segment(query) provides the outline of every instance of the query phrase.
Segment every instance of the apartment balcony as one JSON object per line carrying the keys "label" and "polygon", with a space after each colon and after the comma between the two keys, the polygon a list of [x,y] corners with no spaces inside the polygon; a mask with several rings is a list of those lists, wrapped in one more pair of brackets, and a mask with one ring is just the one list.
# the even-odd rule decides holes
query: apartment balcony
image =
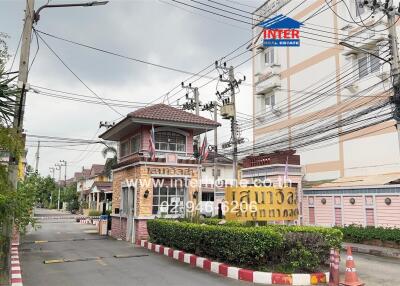
{"label": "apartment balcony", "polygon": [[281,87],[281,79],[279,73],[276,71],[270,71],[269,73],[261,75],[258,76],[258,80],[255,84],[255,93],[258,94],[265,94],[273,90],[273,89]]}
{"label": "apartment balcony", "polygon": [[[365,28],[364,29],[354,25],[348,25],[342,28],[341,35],[348,35],[340,38],[342,42],[347,42],[356,47],[371,50],[371,46],[372,46],[382,41],[387,39],[387,34],[383,31],[387,31],[387,21],[382,19],[373,27],[369,29]],[[349,55],[354,53],[354,51],[350,49],[346,48],[343,55]],[[372,23],[367,24],[371,25]]]}

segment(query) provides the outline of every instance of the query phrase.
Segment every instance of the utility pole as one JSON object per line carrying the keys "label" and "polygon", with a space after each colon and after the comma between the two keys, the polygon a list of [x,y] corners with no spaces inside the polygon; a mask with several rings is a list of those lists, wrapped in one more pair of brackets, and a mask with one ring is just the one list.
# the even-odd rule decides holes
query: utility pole
{"label": "utility pole", "polygon": [[[23,122],[26,97],[26,92],[29,88],[28,80],[30,47],[33,27],[33,23],[39,21],[40,17],[39,12],[46,8],[55,8],[78,7],[88,7],[106,5],[109,1],[93,1],[85,3],[57,4],[46,4],[42,6],[35,12],[34,8],[35,4],[35,0],[26,0],[25,15],[21,41],[21,47],[19,69],[18,81],[17,85],[21,90],[20,94],[17,94],[16,99],[16,103],[14,111],[13,126],[19,134],[23,132]],[[21,158],[14,158],[10,155],[9,164],[9,177],[11,182],[14,187],[17,187],[18,175],[18,162]]]}
{"label": "utility pole", "polygon": [[236,116],[235,94],[235,85],[234,70],[233,66],[230,66],[229,71],[229,80],[231,92],[231,100],[233,107],[233,117],[231,120],[231,124],[233,143],[233,169],[234,177],[237,181],[238,177],[238,173],[237,166],[238,168],[237,161],[237,156],[238,136]]}
{"label": "utility pole", "polygon": [[40,155],[39,157],[40,147],[40,141],[38,141],[36,156],[36,161],[35,164],[36,162],[35,170],[37,174],[38,172],[39,163]]}
{"label": "utility pole", "polygon": [[[17,132],[21,136],[23,129],[23,120],[25,101],[25,93],[27,88],[27,84],[29,63],[29,55],[32,31],[33,24],[34,20],[34,4],[35,0],[27,0],[26,3],[24,23],[21,42],[21,48],[19,68],[18,83],[18,87],[22,89],[16,96],[15,100],[16,104],[14,110],[13,126]],[[15,188],[17,187],[18,177],[18,163],[21,158],[15,158],[10,155],[9,162],[9,177],[12,184]]]}
{"label": "utility pole", "polygon": [[60,165],[65,167],[64,180],[64,187],[66,187],[67,170],[67,161],[63,160],[60,160]]}
{"label": "utility pole", "polygon": [[24,108],[26,99],[25,95],[27,87],[28,74],[29,64],[29,59],[31,39],[35,13],[34,8],[35,0],[27,0],[26,3],[25,15],[24,24],[22,35],[22,39],[19,68],[18,85],[21,89],[21,93],[16,96],[15,114],[13,122],[13,127],[17,129],[20,133],[23,129],[23,124]]}
{"label": "utility pole", "polygon": [[[223,145],[229,147],[233,145],[232,155],[233,163],[233,176],[237,183],[238,177],[238,160],[237,156],[238,150],[238,144],[242,143],[243,139],[239,137],[239,132],[236,117],[236,103],[235,105],[236,90],[242,82],[242,79],[236,81],[234,74],[234,66],[227,67],[225,61],[222,66],[216,60],[215,66],[218,71],[222,69],[222,73],[220,73],[220,82],[228,82],[228,87],[221,93],[217,91],[217,95],[224,105],[221,108],[221,116],[226,119],[231,119],[231,141]],[[229,98],[224,95],[228,93],[230,93]],[[224,75],[228,74],[227,79]],[[245,76],[243,80],[246,80]]]}
{"label": "utility pole", "polygon": [[[214,153],[213,164],[213,177],[214,181],[213,185],[214,199],[214,206],[215,208],[216,194],[216,181],[218,180],[217,169],[217,163],[218,157],[217,159],[218,153],[218,132],[216,127],[214,130],[214,145],[209,147],[213,148],[212,149]],[[213,101],[208,103],[203,106],[203,111],[207,110],[209,111],[213,110],[214,121],[218,122],[217,121],[218,117],[218,105],[217,101]]]}
{"label": "utility pole", "polygon": [[[183,105],[183,109],[186,110],[195,110],[195,114],[199,116],[200,114],[200,109],[199,109],[201,105],[199,98],[199,91],[198,87],[192,87],[191,83],[189,83],[186,87],[183,81],[181,84],[181,88],[186,88],[187,92],[186,94],[186,98],[187,102]],[[201,204],[202,200],[202,190],[201,171],[201,167],[199,164],[198,173],[198,195],[197,202]],[[193,139],[195,143],[196,149],[199,150],[200,148],[200,137],[196,135]],[[193,92],[193,99],[190,95],[190,92]],[[200,208],[202,207],[201,205]]]}
{"label": "utility pole", "polygon": [[[394,1],[387,1],[386,7],[386,14],[388,19],[388,23],[389,29],[388,28],[389,36],[389,42],[391,54],[391,73],[393,76],[393,84],[394,94],[393,99],[395,106],[395,111],[396,127],[398,135],[399,149],[400,147],[400,79],[399,70],[400,72],[399,65],[399,56],[396,27],[396,11],[394,10],[390,11],[389,6],[391,9]],[[400,13],[400,4],[398,9]]]}
{"label": "utility pole", "polygon": [[[53,167],[49,167],[50,173],[52,174],[52,178],[54,182],[55,180],[55,168]],[[52,201],[53,197],[51,193],[50,198],[50,205],[52,205]]]}
{"label": "utility pole", "polygon": [[[366,6],[373,11],[381,11],[385,14],[387,18],[388,32],[388,36],[390,52],[391,75],[393,76],[393,88],[394,94],[392,98],[395,106],[394,117],[396,120],[396,127],[398,135],[399,149],[400,147],[400,74],[399,55],[396,22],[397,24],[396,16],[400,18],[400,2],[397,10],[393,5],[393,0],[386,0],[384,4],[375,0],[376,1],[364,1],[363,5]],[[368,53],[371,55],[381,59],[381,57],[377,56],[372,53]],[[345,44],[348,46],[350,44]],[[388,60],[383,60],[386,62]]]}
{"label": "utility pole", "polygon": [[59,172],[58,187],[59,187],[58,190],[58,196],[57,205],[57,209],[60,210],[60,201],[61,185],[60,183],[61,179],[61,165],[56,163],[55,166],[56,170],[60,171]]}
{"label": "utility pole", "polygon": [[[198,87],[192,87],[191,83],[185,86],[183,81],[181,84],[182,88],[186,88],[187,89],[186,98],[187,102],[183,105],[183,109],[190,110],[195,110],[195,114],[198,115],[199,115],[200,108],[201,104],[199,98],[199,91]],[[190,92],[193,92],[193,98],[190,97]]]}

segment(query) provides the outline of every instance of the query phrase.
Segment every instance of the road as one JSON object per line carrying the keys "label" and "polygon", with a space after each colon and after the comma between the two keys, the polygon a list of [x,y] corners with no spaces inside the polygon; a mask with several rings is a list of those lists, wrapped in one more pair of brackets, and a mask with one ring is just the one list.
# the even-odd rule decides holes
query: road
{"label": "road", "polygon": [[[126,242],[109,239],[104,239],[93,233],[95,227],[91,225],[78,224],[66,215],[50,210],[36,210],[36,216],[46,217],[63,216],[65,219],[41,219],[41,228],[35,231],[31,231],[23,238],[20,253],[24,285],[30,286],[47,285],[67,286],[86,285],[129,285],[152,286],[169,285],[173,286],[182,285],[242,285],[246,286],[251,284],[225,278],[154,253],[141,248],[136,248]],[[392,259],[353,253],[354,259],[359,276],[367,286],[385,286],[400,285],[400,259]],[[43,264],[43,260],[64,259],[93,259],[98,256],[105,257],[97,260],[81,261],[47,264]],[[136,255],[136,257],[114,259],[113,255]],[[341,261],[341,273],[345,268],[345,253],[343,253]]]}
{"label": "road", "polygon": [[[371,255],[365,254],[359,254],[353,253],[354,260],[358,275],[361,280],[366,283],[366,286],[389,286],[400,285],[400,277],[399,273],[400,269],[400,259],[392,258],[379,257]],[[346,259],[346,255],[343,251],[341,257],[341,262],[340,271],[344,273]]]}
{"label": "road", "polygon": [[[250,285],[250,283],[245,283],[225,278],[179,262],[167,257],[153,253],[141,248],[136,248],[126,242],[109,239],[100,239],[98,235],[91,233],[95,228],[94,226],[81,224],[63,219],[41,219],[41,228],[35,231],[30,231],[23,239],[20,248],[20,254],[22,269],[22,275],[25,286],[54,285],[61,286],[94,285],[98,286],[121,285],[159,286],[164,285],[182,286],[193,285]],[[63,258],[72,259],[91,258],[99,256],[105,257],[99,260],[80,261],[48,264],[44,264],[43,261]],[[50,216],[57,215],[55,211],[42,210],[38,209],[34,215],[39,216]],[[121,258],[117,259],[112,256],[121,255],[136,255],[140,257]],[[35,241],[50,241],[39,243],[32,243]]]}

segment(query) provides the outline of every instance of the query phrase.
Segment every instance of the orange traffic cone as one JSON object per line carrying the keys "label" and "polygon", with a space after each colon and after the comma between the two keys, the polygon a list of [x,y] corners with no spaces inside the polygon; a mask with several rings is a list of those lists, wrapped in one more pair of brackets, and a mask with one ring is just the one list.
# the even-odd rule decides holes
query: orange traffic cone
{"label": "orange traffic cone", "polygon": [[340,283],[340,285],[349,286],[361,286],[365,285],[364,283],[360,281],[357,275],[354,260],[352,255],[352,251],[350,246],[348,246],[347,249],[346,269],[345,274],[345,281]]}

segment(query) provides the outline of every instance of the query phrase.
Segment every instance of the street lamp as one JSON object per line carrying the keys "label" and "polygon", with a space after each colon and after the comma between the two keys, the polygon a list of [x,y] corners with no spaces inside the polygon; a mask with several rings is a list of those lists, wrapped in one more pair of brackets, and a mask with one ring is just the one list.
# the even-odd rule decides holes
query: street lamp
{"label": "street lamp", "polygon": [[91,2],[82,3],[70,4],[47,4],[40,7],[34,14],[34,22],[36,22],[37,23],[40,19],[40,11],[46,8],[56,8],[75,7],[88,7],[105,5],[110,1],[93,1]]}

